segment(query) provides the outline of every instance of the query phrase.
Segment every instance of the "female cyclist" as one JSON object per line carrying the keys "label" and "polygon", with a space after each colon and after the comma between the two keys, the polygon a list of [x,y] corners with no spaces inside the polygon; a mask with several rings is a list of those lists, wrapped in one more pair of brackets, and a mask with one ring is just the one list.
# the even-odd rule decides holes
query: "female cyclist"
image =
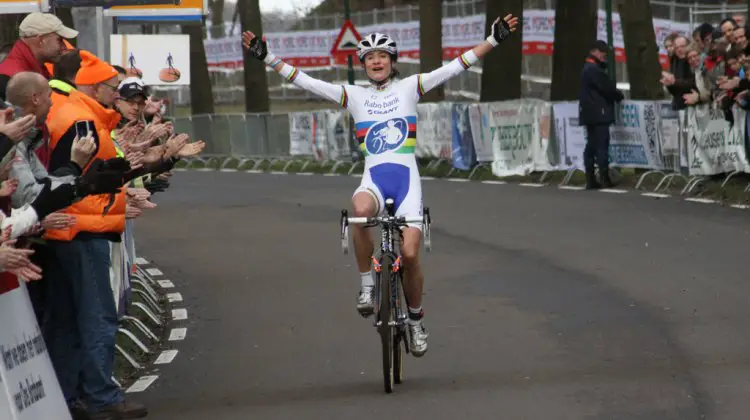
{"label": "female cyclist", "polygon": [[[355,217],[371,217],[383,212],[386,198],[393,198],[396,217],[422,217],[422,198],[420,177],[415,156],[417,115],[417,103],[424,94],[464,71],[484,56],[516,30],[518,19],[510,14],[502,19],[496,19],[486,40],[447,64],[429,73],[418,74],[402,79],[394,66],[398,58],[396,43],[389,36],[379,33],[369,34],[359,42],[357,54],[371,84],[367,87],[351,85],[336,85],[312,78],[295,67],[285,63],[268,50],[265,37],[259,39],[250,31],[242,33],[243,45],[253,57],[263,61],[290,82],[322,97],[338,103],[352,114],[360,149],[365,156],[365,165],[361,183],[352,196],[352,210]],[[422,233],[420,224],[413,224],[403,230],[403,242],[400,249],[405,273],[404,292],[408,304],[409,320],[410,352],[418,358],[426,352],[428,334],[422,323],[423,313],[421,304],[424,279],[419,263],[419,250]],[[361,287],[357,307],[362,316],[369,316],[374,312],[373,295],[374,282],[371,272],[371,261],[374,249],[372,239],[368,231],[359,225],[353,225],[353,240],[361,281]]]}

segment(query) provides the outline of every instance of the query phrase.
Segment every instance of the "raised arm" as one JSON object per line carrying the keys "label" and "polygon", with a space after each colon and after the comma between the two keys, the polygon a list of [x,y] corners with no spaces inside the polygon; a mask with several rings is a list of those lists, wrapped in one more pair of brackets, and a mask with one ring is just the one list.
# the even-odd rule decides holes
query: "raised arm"
{"label": "raised arm", "polygon": [[324,98],[337,103],[342,107],[346,108],[348,104],[348,100],[345,87],[341,85],[337,85],[313,78],[295,67],[284,62],[272,53],[268,51],[265,36],[259,39],[250,31],[247,31],[242,34],[243,45],[251,56],[262,61],[290,82],[304,89]]}
{"label": "raised arm", "polygon": [[516,31],[518,22],[518,18],[509,14],[502,19],[498,18],[492,24],[491,33],[483,42],[466,52],[449,63],[428,73],[423,73],[418,75],[418,92],[420,96],[446,82],[450,79],[458,75],[470,67],[490,52],[496,46],[508,37],[511,33]]}

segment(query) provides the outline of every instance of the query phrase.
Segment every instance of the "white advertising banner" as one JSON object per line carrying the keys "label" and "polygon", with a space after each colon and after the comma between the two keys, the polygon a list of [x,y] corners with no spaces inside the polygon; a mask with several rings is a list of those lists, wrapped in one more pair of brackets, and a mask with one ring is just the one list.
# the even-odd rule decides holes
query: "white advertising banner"
{"label": "white advertising banner", "polygon": [[[2,388],[0,392],[0,400],[7,399],[0,403],[0,415],[2,419],[25,420],[70,420],[71,418],[54,371],[41,333],[37,323],[25,285],[21,285],[7,292],[0,294],[0,319],[7,321],[0,323],[0,378],[2,378]],[[10,416],[4,414],[9,408]]]}
{"label": "white advertising banner", "polygon": [[295,156],[311,156],[317,160],[322,160],[323,156],[321,150],[324,146],[321,140],[324,140],[326,128],[325,121],[320,122],[320,114],[315,112],[296,112],[289,114],[290,134],[290,155]]}
{"label": "white advertising banner", "polygon": [[609,149],[610,165],[614,167],[645,168],[661,168],[662,164],[658,144],[658,115],[657,104],[651,101],[635,101],[625,100],[615,107],[616,121],[614,125],[610,126],[610,145]]}
{"label": "white advertising banner", "polygon": [[417,105],[417,141],[415,154],[419,158],[433,158],[452,159],[452,125],[453,121],[452,114],[452,103],[443,102],[441,103],[423,103]]}
{"label": "white advertising banner", "polygon": [[689,171],[690,175],[710,175],[735,171],[750,172],[745,149],[746,112],[738,107],[733,107],[734,123],[731,127],[720,109],[715,109],[707,105],[688,108],[687,146]]}
{"label": "white advertising banner", "polygon": [[471,126],[473,141],[477,162],[485,163],[494,161],[494,157],[492,145],[492,138],[489,129],[489,112],[487,103],[480,103],[469,106],[469,121]]}
{"label": "white advertising banner", "polygon": [[584,170],[583,154],[586,142],[586,138],[585,127],[579,126],[579,113],[578,102],[561,102],[553,104],[553,110],[556,127],[557,142],[559,154],[559,168],[571,169],[573,168]]}
{"label": "white advertising banner", "polygon": [[178,85],[189,86],[191,78],[190,73],[190,48],[189,35],[167,34],[163,35],[111,34],[110,39],[110,57],[109,64],[118,65],[129,71],[141,73],[144,83],[151,86],[160,85]]}
{"label": "white advertising banner", "polygon": [[488,117],[490,136],[492,141],[494,160],[493,158],[492,171],[497,176],[526,175],[532,172],[534,168],[534,162],[533,141],[538,130],[538,124],[533,105],[531,106],[522,99],[488,104]]}
{"label": "white advertising banner", "polygon": [[[266,33],[269,50],[291,64],[300,67],[326,67],[331,65],[330,51],[339,32],[339,28],[324,30]],[[455,58],[466,50],[473,47],[486,37],[485,28],[485,15],[480,15],[446,18],[442,20],[443,44],[443,59]],[[522,34],[523,40],[523,53],[529,55],[551,55],[553,51],[555,15],[554,10],[524,9]],[[419,58],[419,20],[413,15],[413,20],[402,22],[381,23],[357,27],[358,32],[364,34],[376,31],[389,34],[396,41],[402,56]],[[204,40],[209,67],[242,68],[243,55],[240,35],[230,37]],[[653,19],[653,25],[660,54],[660,61],[664,67],[667,63],[666,52],[663,48],[663,40],[671,31],[689,35],[689,23],[678,22],[662,19]],[[624,61],[624,46],[619,14],[613,13],[614,40],[617,60]],[[599,10],[598,33],[599,39],[606,39],[606,16],[604,10]]]}

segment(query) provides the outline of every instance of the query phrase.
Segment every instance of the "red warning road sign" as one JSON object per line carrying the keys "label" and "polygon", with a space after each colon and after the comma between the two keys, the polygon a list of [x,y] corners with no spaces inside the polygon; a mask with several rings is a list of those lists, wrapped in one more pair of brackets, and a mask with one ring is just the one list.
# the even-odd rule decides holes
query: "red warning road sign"
{"label": "red warning road sign", "polygon": [[350,20],[346,20],[342,26],[341,30],[336,39],[333,47],[330,53],[338,61],[343,60],[345,61],[347,56],[355,54],[357,50],[357,45],[362,38],[355,28],[353,24]]}

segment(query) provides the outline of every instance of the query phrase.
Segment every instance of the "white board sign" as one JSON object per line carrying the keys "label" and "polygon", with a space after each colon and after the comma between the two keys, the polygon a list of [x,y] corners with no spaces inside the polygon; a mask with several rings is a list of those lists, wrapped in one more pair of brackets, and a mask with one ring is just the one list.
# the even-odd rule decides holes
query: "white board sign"
{"label": "white board sign", "polygon": [[190,52],[189,35],[110,35],[110,64],[120,66],[133,73],[140,76],[147,85],[190,85]]}

